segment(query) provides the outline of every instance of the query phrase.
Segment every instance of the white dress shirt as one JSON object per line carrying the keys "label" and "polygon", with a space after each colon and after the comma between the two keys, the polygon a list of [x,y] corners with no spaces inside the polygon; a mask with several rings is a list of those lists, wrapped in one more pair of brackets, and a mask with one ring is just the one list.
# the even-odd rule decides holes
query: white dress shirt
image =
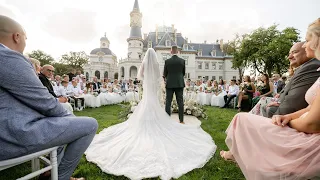
{"label": "white dress shirt", "polygon": [[65,87],[63,86],[56,86],[55,93],[58,97],[61,96],[66,97],[67,95],[67,91]]}
{"label": "white dress shirt", "polygon": [[238,95],[239,91],[239,87],[236,85],[230,85],[229,88],[228,95]]}

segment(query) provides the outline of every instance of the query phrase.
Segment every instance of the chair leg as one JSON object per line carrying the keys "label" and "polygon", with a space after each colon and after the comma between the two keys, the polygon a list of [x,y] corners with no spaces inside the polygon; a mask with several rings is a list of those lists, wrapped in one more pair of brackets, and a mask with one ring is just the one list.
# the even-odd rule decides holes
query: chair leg
{"label": "chair leg", "polygon": [[32,172],[38,171],[40,168],[40,162],[38,158],[33,159],[31,160],[32,168]]}
{"label": "chair leg", "polygon": [[55,150],[51,152],[50,155],[51,167],[52,165],[51,174],[51,180],[58,180],[58,171],[57,156],[57,150]]}

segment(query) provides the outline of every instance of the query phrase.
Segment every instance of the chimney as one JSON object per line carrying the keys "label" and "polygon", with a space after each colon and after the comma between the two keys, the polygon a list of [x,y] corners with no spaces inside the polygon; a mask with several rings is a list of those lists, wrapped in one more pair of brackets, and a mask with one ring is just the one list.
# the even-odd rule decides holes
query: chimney
{"label": "chimney", "polygon": [[223,45],[224,47],[223,43],[223,39],[220,39],[220,48],[223,53]]}
{"label": "chimney", "polygon": [[156,45],[158,45],[158,25],[156,25]]}
{"label": "chimney", "polygon": [[187,44],[188,42],[188,38],[186,36],[185,40]]}
{"label": "chimney", "polygon": [[172,24],[172,31],[175,31],[174,26],[174,24]]}
{"label": "chimney", "polygon": [[147,38],[147,34],[145,32],[144,34],[144,40],[148,39]]}
{"label": "chimney", "polygon": [[205,44],[208,42],[205,40],[204,43]]}

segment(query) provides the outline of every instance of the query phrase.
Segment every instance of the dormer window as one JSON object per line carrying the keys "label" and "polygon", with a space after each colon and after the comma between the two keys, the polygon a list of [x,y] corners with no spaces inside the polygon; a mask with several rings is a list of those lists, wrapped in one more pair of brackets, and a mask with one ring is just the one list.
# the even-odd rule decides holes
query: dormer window
{"label": "dormer window", "polygon": [[213,57],[216,56],[216,50],[212,50],[211,54]]}
{"label": "dormer window", "polygon": [[198,56],[202,56],[202,50],[198,50]]}
{"label": "dormer window", "polygon": [[171,46],[171,41],[170,40],[166,40],[166,45],[167,47]]}
{"label": "dormer window", "polygon": [[149,41],[148,44],[148,48],[152,48],[152,41]]}
{"label": "dormer window", "polygon": [[184,44],[183,46],[183,50],[188,50],[188,44]]}

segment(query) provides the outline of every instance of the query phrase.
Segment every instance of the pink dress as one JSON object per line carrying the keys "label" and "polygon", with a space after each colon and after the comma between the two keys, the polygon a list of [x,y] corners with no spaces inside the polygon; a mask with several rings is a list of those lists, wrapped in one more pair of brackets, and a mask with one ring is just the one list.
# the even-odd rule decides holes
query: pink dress
{"label": "pink dress", "polygon": [[[288,127],[280,127],[273,124],[271,119],[248,113],[239,113],[234,118],[230,124],[226,132],[227,134],[226,143],[241,169],[247,180],[295,180],[320,179],[320,133],[314,134],[307,134]],[[312,104],[320,87],[320,77],[307,92],[305,96],[306,101],[310,104]],[[300,117],[304,118],[307,112]]]}

